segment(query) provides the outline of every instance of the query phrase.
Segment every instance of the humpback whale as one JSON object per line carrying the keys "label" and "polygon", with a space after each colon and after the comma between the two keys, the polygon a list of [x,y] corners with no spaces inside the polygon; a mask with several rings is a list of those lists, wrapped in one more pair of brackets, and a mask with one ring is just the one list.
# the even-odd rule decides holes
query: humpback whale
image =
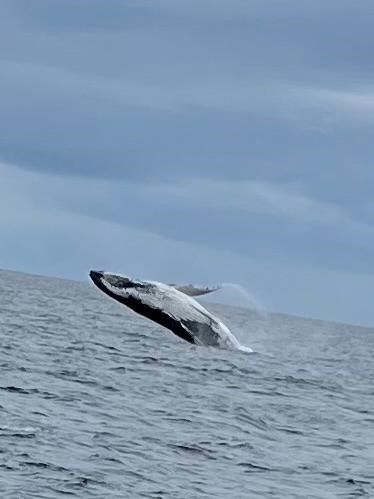
{"label": "humpback whale", "polygon": [[170,285],[155,281],[133,279],[123,275],[100,271],[90,270],[90,276],[94,284],[108,296],[125,305],[137,313],[172,331],[175,335],[192,344],[234,349],[251,352],[250,348],[242,346],[224,323],[208,311],[191,296],[198,296],[212,292],[220,288],[198,288],[191,285],[184,286]]}

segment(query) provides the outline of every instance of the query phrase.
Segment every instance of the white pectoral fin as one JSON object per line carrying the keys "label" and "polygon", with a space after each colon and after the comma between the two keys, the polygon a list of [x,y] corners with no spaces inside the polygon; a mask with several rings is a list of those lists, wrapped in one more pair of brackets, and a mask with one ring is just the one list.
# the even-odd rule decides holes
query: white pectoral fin
{"label": "white pectoral fin", "polygon": [[253,350],[249,347],[242,345],[240,345],[238,349],[243,352],[248,353],[253,353]]}

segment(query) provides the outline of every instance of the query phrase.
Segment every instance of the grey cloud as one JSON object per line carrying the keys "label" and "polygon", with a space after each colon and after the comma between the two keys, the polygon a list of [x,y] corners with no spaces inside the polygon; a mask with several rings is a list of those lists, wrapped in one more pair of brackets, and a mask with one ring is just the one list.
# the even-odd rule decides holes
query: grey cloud
{"label": "grey cloud", "polygon": [[[21,270],[86,279],[88,269],[96,266],[143,277],[184,282],[196,281],[204,283],[238,282],[248,287],[257,300],[269,309],[360,323],[372,323],[372,307],[370,290],[374,284],[373,275],[354,272],[322,269],[295,262],[278,262],[261,256],[255,258],[189,242],[177,241],[156,235],[149,231],[95,218],[64,210],[51,203],[53,197],[66,197],[66,204],[70,204],[72,198],[86,192],[77,183],[77,179],[52,178],[2,165],[0,191],[0,216],[2,265]],[[9,223],[10,206],[13,214],[13,224]],[[90,181],[85,190],[93,189]],[[100,193],[99,181],[95,195]],[[310,299],[305,302],[305,293]],[[103,192],[110,187],[108,183]],[[69,189],[72,197],[68,198]]]}
{"label": "grey cloud", "polygon": [[[374,239],[374,227],[364,223],[337,205],[312,199],[290,187],[254,181],[239,182],[209,181],[202,179],[189,179],[184,184],[125,182],[68,177],[53,177],[23,172],[19,169],[3,167],[1,171],[3,177],[8,179],[7,192],[23,192],[22,198],[29,198],[41,211],[54,209],[71,215],[84,216],[107,223],[112,221],[124,227],[140,228],[148,233],[167,239],[184,243],[192,242],[213,250],[227,251],[247,258],[260,259],[267,258],[273,261],[284,262],[290,260],[316,267],[346,269],[357,272],[372,272],[372,247]],[[26,219],[28,224],[30,215],[26,212]],[[357,255],[352,261],[352,253]]]}
{"label": "grey cloud", "polygon": [[[211,3],[129,2],[109,2],[103,10],[101,2],[89,2],[92,9],[86,17],[88,2],[66,2],[54,3],[34,1],[32,8],[24,1],[8,3],[4,16],[12,19],[11,29],[2,35],[2,75],[0,104],[3,112],[0,134],[0,157],[33,169],[91,175],[130,178],[176,178],[197,172],[213,178],[255,178],[272,181],[300,181],[313,196],[316,192],[327,201],[334,197],[349,202],[357,195],[370,196],[373,178],[371,129],[367,122],[368,110],[364,108],[368,92],[355,87],[358,48],[351,57],[334,43],[344,35],[353,44],[361,42],[370,29],[364,21],[358,30],[352,25],[340,22],[353,14],[365,19],[367,2],[354,7],[348,2],[315,3],[273,2],[267,6],[260,2],[231,2],[229,12],[224,2]],[[322,63],[309,58],[311,48],[320,57],[327,54],[352,68],[327,70]],[[90,21],[96,28],[101,12],[106,30],[89,29]],[[111,21],[122,23],[122,29],[115,29]],[[337,168],[339,172],[339,189],[335,189]],[[349,107],[343,97],[351,95]],[[60,22],[61,30],[56,32],[55,24]],[[357,174],[352,176],[353,163]],[[331,24],[332,12],[336,23]]]}
{"label": "grey cloud", "polygon": [[[216,108],[221,105],[230,108],[228,87],[217,86],[215,97],[185,87],[169,94],[167,88],[126,84],[114,79],[101,78],[32,64],[3,63],[5,73],[0,85],[1,91],[2,120],[0,124],[0,157],[34,169],[105,177],[140,178],[175,178],[197,174],[218,178],[228,175],[238,178],[255,178],[279,181],[291,180],[303,182],[312,190],[325,191],[325,199],[331,198],[331,191],[340,198],[349,197],[356,191],[370,196],[373,173],[371,166],[371,132],[361,127],[354,129],[338,126],[336,130],[308,130],[306,108],[313,109],[313,99],[304,103],[302,91],[296,97],[284,87],[284,95],[278,90],[268,102],[259,103],[256,99],[260,89],[255,85],[247,94],[247,107],[252,94],[254,100],[253,111],[234,112]],[[339,190],[335,189],[337,167],[339,171]],[[201,108],[201,104],[205,99],[212,107]],[[312,124],[319,124],[318,115],[311,119]],[[290,117],[295,111],[298,116],[295,123]],[[352,164],[358,173],[352,179]],[[278,97],[284,103],[276,109]],[[323,113],[329,114],[329,107]],[[307,152],[312,147],[313,153]]]}
{"label": "grey cloud", "polygon": [[[67,0],[63,2],[12,0],[0,4],[0,157],[24,168],[1,170],[0,195],[2,238],[0,245],[2,261],[19,268],[33,261],[38,269],[71,276],[79,274],[87,261],[130,267],[150,275],[155,268],[161,269],[159,278],[176,278],[181,266],[193,276],[215,277],[218,271],[222,278],[255,281],[255,291],[269,298],[269,305],[279,309],[329,314],[328,301],[337,318],[349,299],[353,300],[345,318],[361,308],[354,296],[371,287],[372,262],[373,108],[373,48],[371,2],[334,1],[206,1],[174,2],[170,0],[136,1]],[[315,302],[309,303],[302,290],[306,289]],[[98,232],[113,244],[106,246]],[[370,317],[366,304],[361,316]],[[339,289],[348,290],[345,301]]]}
{"label": "grey cloud", "polygon": [[[317,0],[313,2],[288,0],[281,2],[274,0],[268,2],[236,0],[230,2],[218,1],[213,2],[207,1],[174,2],[170,0],[109,1],[104,3],[99,0],[66,0],[57,4],[44,0],[35,0],[31,3],[26,0],[7,1],[8,10],[20,21],[20,27],[64,33],[89,32],[110,32],[121,33],[142,30],[136,48],[142,50],[142,39],[152,43],[157,47],[160,41],[169,54],[181,49],[181,55],[186,55],[186,43],[198,60],[199,52],[195,47],[198,39],[201,54],[207,55],[205,49],[214,50],[213,39],[217,50],[227,58],[228,52],[236,49],[233,59],[238,63],[248,60],[248,69],[252,69],[253,65],[264,68],[273,64],[278,73],[286,65],[288,71],[303,78],[298,69],[303,65],[303,73],[309,77],[317,69],[323,69],[318,78],[332,78],[331,68],[347,77],[357,70],[367,72],[371,68],[370,57],[373,48],[370,0],[363,0],[358,3],[350,0],[332,0],[328,2]],[[164,43],[171,39],[176,43]]]}

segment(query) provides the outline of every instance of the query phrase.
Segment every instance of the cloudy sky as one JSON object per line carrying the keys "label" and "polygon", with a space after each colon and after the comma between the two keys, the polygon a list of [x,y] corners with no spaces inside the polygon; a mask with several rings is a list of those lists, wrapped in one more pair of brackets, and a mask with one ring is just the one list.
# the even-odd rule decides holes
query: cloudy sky
{"label": "cloudy sky", "polygon": [[158,280],[210,284],[233,281],[246,287],[258,303],[271,310],[374,326],[374,73],[373,0],[353,0],[178,0],[0,0],[0,267],[85,280],[89,268],[102,268]]}

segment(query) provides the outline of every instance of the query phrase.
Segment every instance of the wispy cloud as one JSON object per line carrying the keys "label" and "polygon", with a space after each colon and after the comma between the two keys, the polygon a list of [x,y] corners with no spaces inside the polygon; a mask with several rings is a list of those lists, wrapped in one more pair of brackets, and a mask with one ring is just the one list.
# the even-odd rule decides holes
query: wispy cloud
{"label": "wispy cloud", "polygon": [[283,184],[253,180],[233,181],[221,181],[195,178],[176,184],[153,185],[145,188],[157,196],[177,200],[183,200],[194,205],[198,205],[202,209],[210,208],[221,211],[226,210],[232,210],[249,214],[263,214],[278,217],[284,217],[290,221],[300,221],[306,224],[313,224],[338,228],[345,228],[349,227],[359,230],[372,231],[371,227],[362,223],[354,218],[347,210],[335,203],[321,201],[306,195],[291,184]]}
{"label": "wispy cloud", "polygon": [[[54,176],[26,171],[8,164],[0,164],[0,218],[2,266],[28,271],[86,279],[88,270],[93,267],[106,268],[155,279],[186,282],[194,281],[203,283],[236,282],[243,284],[269,309],[356,322],[370,322],[372,306],[369,291],[374,284],[374,278],[371,274],[344,270],[333,270],[295,261],[280,261],[260,255],[243,254],[208,243],[202,244],[192,240],[194,235],[188,230],[198,223],[196,217],[190,227],[185,226],[186,220],[177,220],[185,240],[167,236],[167,232],[155,232],[151,224],[143,227],[132,225],[131,220],[114,221],[114,217],[100,217],[100,209],[94,209],[94,203],[105,208],[107,204],[117,200],[113,207],[126,213],[130,202],[140,196],[136,210],[144,209],[151,214],[150,222],[157,217],[156,209],[162,199],[165,204],[165,216],[176,211],[175,195],[182,204],[188,195],[188,205],[199,204],[195,216],[201,218],[205,233],[213,230],[204,221],[205,210],[216,212],[218,223],[216,230],[222,239],[227,239],[229,229],[221,219],[225,210],[235,210],[237,223],[240,211],[247,210],[248,195],[253,196],[259,206],[255,209],[274,213],[279,202],[288,204],[282,215],[292,223],[293,208],[300,211],[303,219],[314,223],[314,217],[310,218],[310,210],[316,210],[332,222],[345,216],[330,207],[319,206],[317,201],[307,201],[295,193],[288,200],[289,188],[264,185],[244,186],[240,195],[240,184],[224,189],[223,185],[208,186],[193,179],[184,191],[180,186],[152,186],[142,183],[130,184],[73,177]],[[260,232],[249,232],[250,245],[255,245]],[[210,194],[223,197],[225,203],[209,202]],[[360,307],[347,306],[360,296]],[[275,224],[273,245],[280,236]],[[135,195],[130,201],[129,191],[135,191]],[[304,298],[305,292],[310,297],[307,303]],[[322,241],[311,241],[317,247]]]}
{"label": "wispy cloud", "polygon": [[[171,240],[202,244],[206,247],[226,249],[241,254],[244,247],[246,253],[257,257],[260,252],[273,259],[278,255],[283,260],[294,249],[299,250],[304,246],[312,248],[317,237],[319,247],[314,249],[314,254],[304,249],[304,256],[296,258],[321,264],[319,254],[326,243],[319,238],[328,237],[330,246],[341,253],[335,260],[335,265],[342,266],[346,260],[347,249],[338,248],[341,240],[346,245],[354,241],[356,248],[370,248],[374,243],[374,227],[337,203],[322,201],[307,195],[298,187],[290,183],[286,184],[253,180],[235,181],[222,181],[200,178],[188,178],[181,182],[119,181],[61,175],[56,176],[27,172],[13,166],[2,164],[0,168],[4,189],[3,206],[16,200],[18,207],[14,215],[14,223],[29,222],[32,215],[24,206],[25,199],[39,212],[69,213],[73,216],[87,216],[97,220],[115,222],[128,227],[138,228]],[[360,259],[356,265],[352,261],[351,266],[363,265]],[[337,241],[333,247],[332,234]],[[234,233],[233,237],[227,237],[227,233]],[[6,223],[6,209],[3,214]],[[211,227],[208,232],[203,227]]]}
{"label": "wispy cloud", "polygon": [[374,121],[374,88],[362,85],[355,87],[351,85],[349,89],[345,89],[340,86],[333,87],[295,87],[295,94],[305,111],[316,118],[321,117],[325,125],[329,123],[337,127],[353,127],[359,123],[363,124]]}
{"label": "wispy cloud", "polygon": [[7,179],[9,200],[13,191],[18,192],[23,196],[27,192],[30,197],[34,196],[34,202],[45,208],[52,205],[60,209],[79,208],[87,204],[118,199],[122,196],[124,208],[127,204],[126,196],[131,193],[143,202],[147,200],[151,202],[176,204],[185,203],[203,210],[214,210],[218,212],[232,211],[241,214],[266,215],[286,218],[291,222],[296,220],[309,224],[324,225],[332,227],[352,227],[371,230],[371,226],[363,224],[352,216],[347,210],[335,203],[329,203],[315,199],[299,191],[294,185],[250,180],[239,181],[217,180],[202,178],[188,178],[180,182],[149,183],[145,182],[126,182],[71,176],[52,176],[35,173],[28,173],[17,167],[4,163],[0,163],[0,170],[3,180]]}
{"label": "wispy cloud", "polygon": [[174,2],[170,0],[111,2],[92,0],[53,2],[20,0],[0,3],[0,111],[0,159],[10,164],[0,166],[0,258],[12,267],[69,275],[80,275],[85,264],[135,269],[142,274],[168,279],[200,277],[207,281],[230,280],[253,284],[271,308],[329,316],[328,302],[336,317],[373,316],[371,303],[361,310],[360,288],[369,294],[373,269],[372,186],[374,182],[372,129],[374,112],[372,12],[371,0],[351,1],[340,0],[305,2],[247,0]]}

